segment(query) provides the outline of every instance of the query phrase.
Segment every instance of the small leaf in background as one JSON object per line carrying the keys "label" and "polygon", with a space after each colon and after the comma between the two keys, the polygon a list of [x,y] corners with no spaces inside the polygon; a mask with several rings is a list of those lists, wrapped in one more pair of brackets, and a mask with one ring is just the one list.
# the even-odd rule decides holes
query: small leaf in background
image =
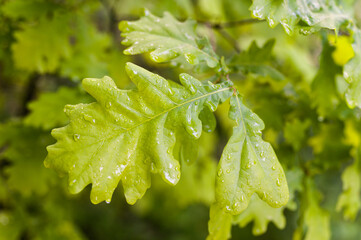
{"label": "small leaf in background", "polygon": [[349,120],[345,122],[345,137],[344,141],[353,147],[350,152],[350,154],[354,159],[353,163],[345,168],[343,172],[341,177],[343,185],[343,191],[338,198],[336,209],[338,211],[343,211],[344,218],[348,220],[355,220],[356,217],[361,207],[361,172],[360,163],[361,151],[360,153],[361,140],[359,128],[359,123]]}
{"label": "small leaf in background", "polygon": [[[31,112],[26,117],[24,121],[26,125],[41,128],[47,130],[64,125],[68,123],[68,119],[64,113],[64,106],[68,104],[75,104],[81,102],[87,103],[91,101],[91,97],[87,96],[85,93],[81,93],[79,89],[75,88],[62,87],[58,91],[49,93],[42,93],[37,100],[29,103],[28,107]],[[47,116],[46,118],[43,116]]]}
{"label": "small leaf in background", "polygon": [[248,205],[253,194],[257,193],[259,197],[273,207],[279,207],[283,206],[288,202],[289,194],[286,179],[282,168],[270,144],[262,140],[261,132],[264,128],[264,124],[262,120],[242,103],[239,96],[232,96],[230,103],[229,117],[237,123],[233,129],[233,133],[224,149],[219,163],[216,181],[216,200],[223,210],[231,213],[234,215],[241,213]]}
{"label": "small leaf in background", "polygon": [[353,164],[349,166],[344,170],[342,174],[343,190],[342,194],[339,196],[336,208],[337,211],[343,211],[345,219],[350,220],[354,220],[356,217],[361,207],[361,172],[359,164],[360,152],[358,152]]}
{"label": "small leaf in background", "polygon": [[[12,46],[14,62],[18,68],[29,71],[36,71],[42,73],[54,72],[59,66],[61,60],[70,56],[70,44],[69,39],[70,35],[70,31],[68,27],[63,27],[70,24],[68,15],[56,15],[50,20],[42,17],[34,26],[30,25],[23,25],[21,30],[16,31],[14,35],[17,41]],[[33,39],[37,39],[37,41],[33,41]]]}
{"label": "small leaf in background", "polygon": [[72,44],[70,56],[67,60],[60,63],[60,73],[62,76],[69,77],[74,81],[78,81],[89,76],[96,78],[101,77],[105,75],[109,75],[107,58],[110,58],[109,49],[111,46],[111,40],[110,36],[97,30],[95,26],[90,21],[77,16],[74,21],[74,31],[72,34],[72,39],[74,43]]}
{"label": "small leaf in background", "polygon": [[209,234],[207,237],[207,240],[225,240],[230,239],[231,235],[232,219],[232,215],[223,211],[223,209],[215,203],[215,204],[211,205],[210,210],[210,219],[208,224]]}
{"label": "small leaf in background", "polygon": [[261,48],[257,46],[256,42],[253,41],[247,51],[242,52],[231,59],[229,65],[234,68],[238,71],[240,71],[245,74],[251,73],[263,77],[269,77],[275,80],[280,81],[285,79],[284,75],[281,73],[270,64],[271,54],[275,42],[274,38],[266,42]]}
{"label": "small leaf in background", "polygon": [[335,35],[328,35],[328,39],[330,44],[335,47],[335,49],[332,53],[332,57],[334,62],[339,65],[342,66],[346,64],[350,59],[354,57],[355,53],[354,52],[351,44],[351,40],[349,36],[340,36],[336,37]]}
{"label": "small leaf in background", "polygon": [[92,183],[91,199],[94,204],[103,201],[110,202],[114,190],[121,179],[128,204],[133,204],[142,197],[151,183],[151,172],[159,173],[165,182],[174,185],[180,180],[180,168],[179,159],[188,162],[197,157],[195,146],[203,128],[199,115],[206,108],[211,112],[215,111],[219,103],[225,101],[232,93],[228,83],[215,85],[211,83],[205,85],[187,74],[181,74],[180,79],[183,86],[166,80],[161,77],[133,64],[127,63],[127,72],[133,82],[137,85],[137,90],[120,90],[108,76],[101,79],[85,79],[83,83],[84,89],[98,101],[90,104],[68,105],[65,109],[66,113],[70,119],[70,124],[65,127],[53,130],[52,135],[58,140],[57,144],[48,147],[48,156],[45,161],[45,166],[54,168],[60,172],[69,173],[69,186],[72,193],[79,193],[87,184]]}
{"label": "small leaf in background", "polygon": [[307,136],[306,131],[310,126],[312,122],[308,119],[304,121],[300,121],[299,119],[294,119],[294,120],[286,122],[286,124],[284,128],[284,136],[286,143],[291,144],[295,151],[301,150],[300,149],[305,142]]}
{"label": "small leaf in background", "polygon": [[324,41],[322,53],[320,59],[320,64],[319,69],[315,77],[312,82],[311,86],[312,90],[313,106],[317,107],[317,111],[320,117],[324,117],[332,115],[335,110],[339,104],[340,100],[337,92],[336,85],[336,75],[342,73],[341,67],[335,64],[332,58],[332,55],[334,48],[328,44],[328,42]]}
{"label": "small leaf in background", "polygon": [[316,240],[314,239],[323,240],[328,240],[331,238],[330,219],[330,214],[324,209],[320,207],[320,198],[321,198],[320,194],[317,190],[314,185],[313,179],[309,177],[305,178],[304,207],[305,207],[304,214],[304,218],[303,220],[306,227],[305,240]]}
{"label": "small leaf in background", "polygon": [[46,155],[45,146],[52,142],[47,133],[30,127],[25,127],[18,123],[10,123],[0,125],[0,146],[6,146],[5,151],[0,154],[0,159],[5,159],[11,162],[11,164],[5,168],[5,174],[9,177],[6,181],[9,188],[20,192],[25,196],[29,196],[32,194],[37,194],[42,195],[46,193],[54,179],[55,175],[44,167],[42,163],[43,160]]}
{"label": "small leaf in background", "polygon": [[253,222],[253,226],[252,231],[253,235],[257,236],[262,234],[266,232],[268,224],[272,222],[280,229],[284,228],[286,224],[286,220],[284,214],[283,216],[284,207],[277,208],[273,208],[263,201],[255,194],[252,197],[248,206],[242,213],[238,215],[233,217],[233,223],[238,224],[241,228],[245,227],[248,223]]}
{"label": "small leaf in background", "polygon": [[122,32],[121,36],[125,38],[122,42],[125,46],[131,46],[124,50],[124,54],[132,55],[149,52],[152,60],[159,63],[168,62],[181,56],[185,58],[187,62],[193,65],[199,64],[201,61],[205,61],[210,68],[214,68],[218,65],[219,58],[214,52],[209,42],[206,38],[201,38],[196,35],[195,30],[196,24],[194,21],[188,20],[184,22],[179,22],[170,14],[166,12],[163,18],[160,18],[153,15],[146,10],[145,15],[139,21],[122,21],[119,25],[119,27]]}

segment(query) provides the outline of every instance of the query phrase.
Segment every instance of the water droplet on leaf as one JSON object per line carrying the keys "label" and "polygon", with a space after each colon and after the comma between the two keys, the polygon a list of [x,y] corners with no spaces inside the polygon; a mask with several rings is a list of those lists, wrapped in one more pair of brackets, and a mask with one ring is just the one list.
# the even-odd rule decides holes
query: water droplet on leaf
{"label": "water droplet on leaf", "polygon": [[74,141],[78,141],[80,139],[80,135],[78,134],[74,134],[73,137]]}

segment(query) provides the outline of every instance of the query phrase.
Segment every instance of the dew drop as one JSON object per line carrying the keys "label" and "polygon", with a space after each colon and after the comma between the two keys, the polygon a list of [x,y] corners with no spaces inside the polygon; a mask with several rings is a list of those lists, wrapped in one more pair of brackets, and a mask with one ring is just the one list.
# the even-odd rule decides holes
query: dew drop
{"label": "dew drop", "polygon": [[251,165],[249,164],[247,164],[246,167],[246,169],[250,169]]}
{"label": "dew drop", "polygon": [[235,202],[233,206],[234,209],[238,209],[239,207],[239,203],[237,202]]}
{"label": "dew drop", "polygon": [[278,177],[276,181],[277,186],[281,186],[280,179]]}
{"label": "dew drop", "polygon": [[263,199],[267,199],[267,195],[266,192],[263,192]]}
{"label": "dew drop", "polygon": [[173,96],[175,93],[173,89],[169,88],[169,90],[168,91],[170,96]]}
{"label": "dew drop", "polygon": [[222,178],[221,182],[224,183],[225,182]]}
{"label": "dew drop", "polygon": [[218,174],[218,177],[222,176],[222,172],[223,173],[222,169],[219,170],[217,176]]}
{"label": "dew drop", "polygon": [[227,159],[230,160],[231,159],[231,155],[229,155],[231,154],[227,155]]}
{"label": "dew drop", "polygon": [[170,154],[172,153],[172,149],[170,148],[168,148],[167,153]]}
{"label": "dew drop", "polygon": [[80,139],[80,135],[78,134],[74,134],[73,137],[74,141],[78,141]]}
{"label": "dew drop", "polygon": [[272,167],[272,170],[276,170],[276,166],[274,164]]}
{"label": "dew drop", "polygon": [[229,174],[230,173],[230,169],[227,169],[226,172],[227,173]]}
{"label": "dew drop", "polygon": [[108,199],[104,201],[108,204],[110,204],[111,200],[112,199]]}
{"label": "dew drop", "polygon": [[95,119],[91,116],[87,114],[84,114],[83,116],[84,120],[91,123],[95,123]]}
{"label": "dew drop", "polygon": [[242,202],[246,199],[244,199],[244,195],[241,196],[241,200]]}
{"label": "dew drop", "polygon": [[105,106],[108,110],[109,109],[112,107],[112,103],[111,102],[107,102]]}

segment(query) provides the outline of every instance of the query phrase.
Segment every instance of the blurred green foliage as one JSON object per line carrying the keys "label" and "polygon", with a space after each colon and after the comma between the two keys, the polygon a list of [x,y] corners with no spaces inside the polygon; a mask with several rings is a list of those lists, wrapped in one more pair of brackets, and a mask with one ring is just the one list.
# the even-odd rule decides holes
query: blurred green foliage
{"label": "blurred green foliage", "polygon": [[[0,240],[23,239],[205,239],[208,233],[209,207],[214,221],[210,223],[209,228],[214,230],[211,239],[225,239],[232,234],[232,239],[328,239],[359,240],[361,235],[360,198],[361,167],[360,160],[361,136],[360,85],[360,23],[361,2],[349,0],[339,1],[287,1],[259,0],[252,1],[214,0],[98,0],[0,0]],[[43,162],[46,156],[46,146],[54,143],[49,130],[66,125],[68,120],[63,110],[65,104],[88,103],[94,101],[81,87],[80,81],[85,78],[101,78],[106,75],[111,77],[119,88],[133,89],[125,71],[125,63],[131,61],[168,79],[177,80],[179,73],[190,73],[201,80],[217,81],[214,70],[205,64],[192,68],[193,59],[178,59],[169,63],[170,58],[162,59],[161,64],[154,63],[154,54],[131,56],[124,55],[118,25],[120,21],[136,20],[143,12],[143,7],[158,16],[164,16],[165,10],[181,21],[190,18],[197,22],[198,35],[209,39],[206,52],[224,57],[223,64],[217,63],[228,75],[243,96],[245,104],[265,122],[263,138],[271,143],[285,171],[290,193],[290,202],[283,208],[272,208],[254,195],[247,209],[237,216],[231,217],[214,207],[217,164],[234,125],[228,117],[229,104],[220,105],[216,113],[217,127],[214,133],[203,133],[199,141],[198,160],[192,165],[181,167],[182,178],[175,187],[168,186],[156,175],[152,176],[152,188],[133,206],[127,205],[121,185],[115,190],[112,203],[93,205],[89,202],[90,186],[78,195],[70,195],[67,188],[67,177],[60,179],[53,170],[45,169]],[[250,21],[245,24],[238,21],[255,17],[269,21]],[[192,46],[199,46],[201,41],[194,41]],[[352,24],[346,25],[346,19],[352,19]],[[123,37],[130,38],[125,29]],[[294,32],[291,37],[284,32]],[[286,15],[290,12],[298,12],[293,15]],[[332,31],[323,28],[337,29]]]}

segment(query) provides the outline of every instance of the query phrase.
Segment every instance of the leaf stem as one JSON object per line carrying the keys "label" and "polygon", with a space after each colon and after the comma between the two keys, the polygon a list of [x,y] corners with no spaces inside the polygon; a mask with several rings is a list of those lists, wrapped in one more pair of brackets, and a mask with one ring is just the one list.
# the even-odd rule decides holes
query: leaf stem
{"label": "leaf stem", "polygon": [[203,24],[211,28],[218,29],[229,28],[236,27],[249,24],[265,22],[265,20],[262,20],[251,18],[247,19],[245,19],[234,21],[218,23],[207,21],[202,20],[198,20],[196,21],[200,24]]}
{"label": "leaf stem", "polygon": [[223,38],[232,46],[237,53],[240,53],[241,51],[242,50],[238,47],[238,43],[237,40],[230,35],[225,29],[219,28],[220,29],[216,29]]}

